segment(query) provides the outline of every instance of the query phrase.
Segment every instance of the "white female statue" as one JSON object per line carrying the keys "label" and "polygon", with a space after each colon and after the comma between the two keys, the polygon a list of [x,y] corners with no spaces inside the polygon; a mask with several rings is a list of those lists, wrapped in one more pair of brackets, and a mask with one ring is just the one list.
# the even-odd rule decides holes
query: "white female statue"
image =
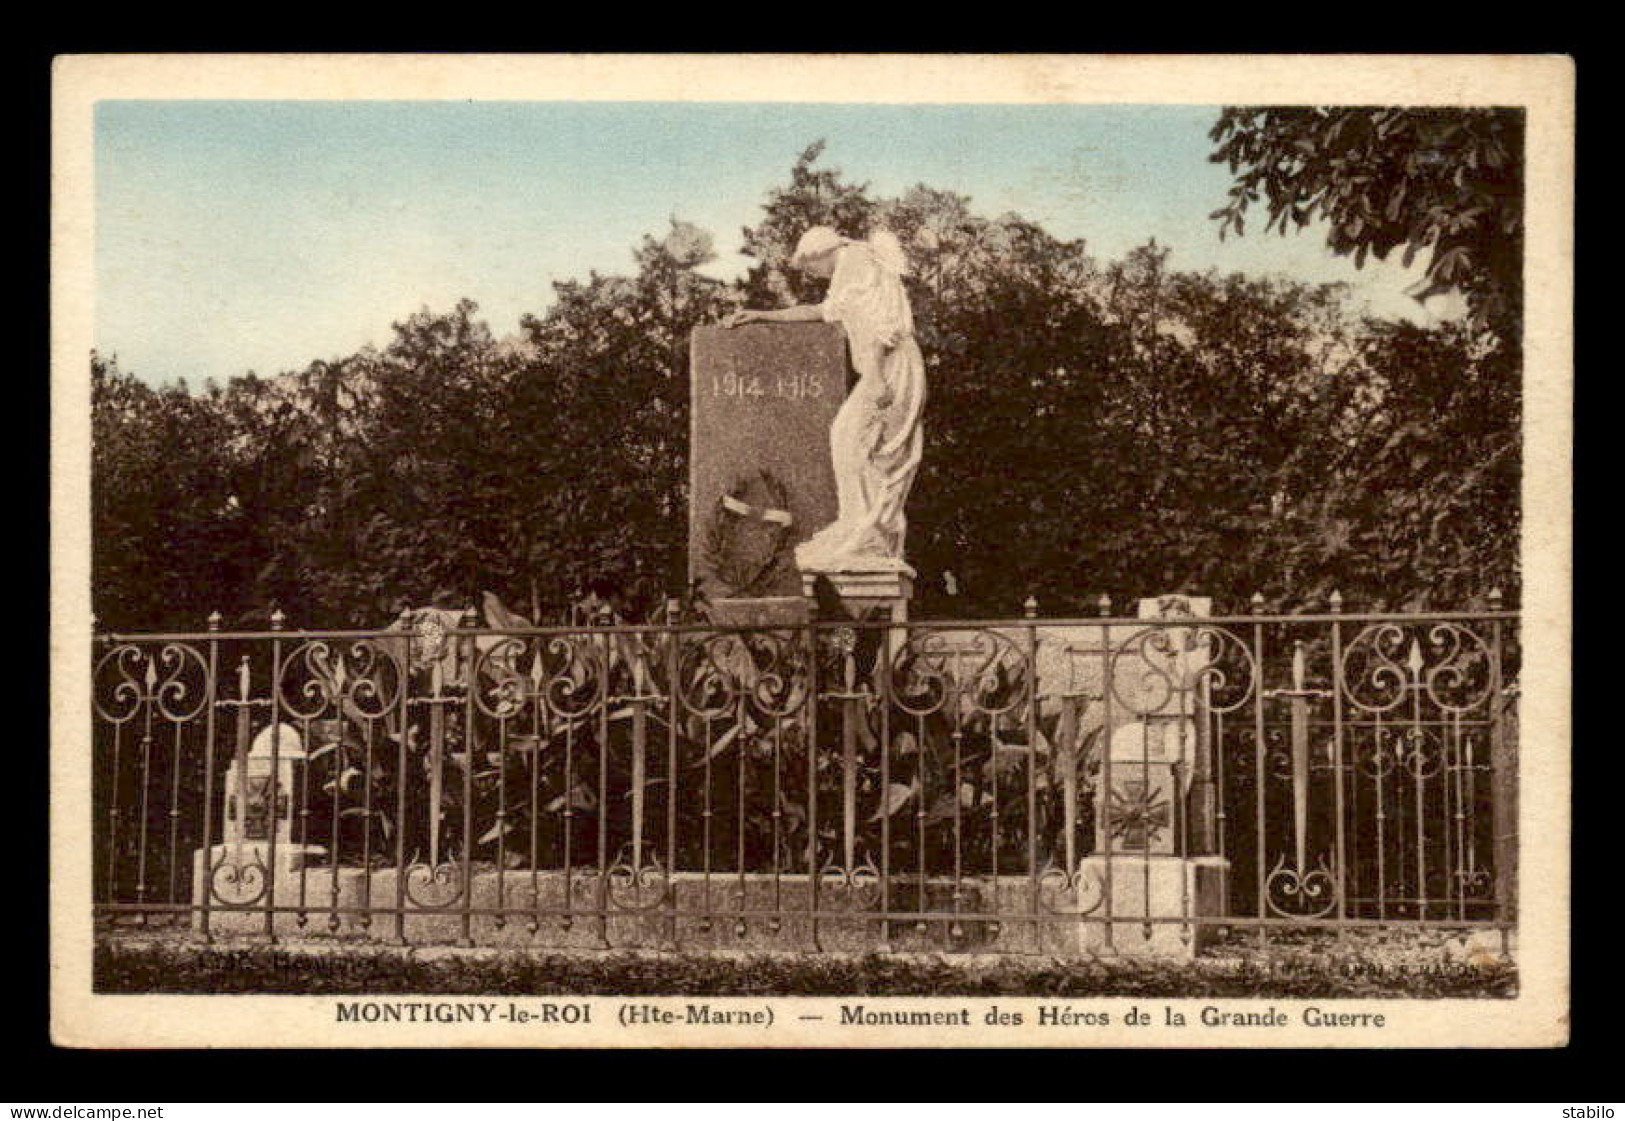
{"label": "white female statue", "polygon": [[831,280],[823,303],[769,311],[740,310],[724,321],[730,327],[752,322],[827,321],[845,328],[852,364],[860,378],[831,423],[830,442],[838,502],[837,519],[796,548],[797,565],[803,572],[912,571],[903,559],[906,500],[921,459],[923,440],[921,419],[925,398],[924,362],[913,333],[913,320],[902,278],[908,269],[903,249],[891,231],[877,231],[865,242],[845,238],[829,227],[816,226],[802,235],[791,261],[793,268]]}

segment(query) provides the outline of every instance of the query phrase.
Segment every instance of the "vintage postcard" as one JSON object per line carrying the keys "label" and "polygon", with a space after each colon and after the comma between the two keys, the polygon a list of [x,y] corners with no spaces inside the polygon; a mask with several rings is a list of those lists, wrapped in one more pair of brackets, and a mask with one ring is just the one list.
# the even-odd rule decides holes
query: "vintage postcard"
{"label": "vintage postcard", "polygon": [[67,1047],[1562,1046],[1568,1039],[1573,62],[1559,57],[615,56],[64,56],[53,77],[52,1034]]}

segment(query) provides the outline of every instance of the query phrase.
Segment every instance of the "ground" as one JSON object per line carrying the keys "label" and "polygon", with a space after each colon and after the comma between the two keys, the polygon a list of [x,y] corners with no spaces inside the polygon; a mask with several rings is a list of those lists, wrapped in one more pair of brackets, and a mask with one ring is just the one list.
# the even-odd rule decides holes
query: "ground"
{"label": "ground", "polygon": [[101,937],[95,948],[94,984],[105,993],[379,994],[785,996],[922,995],[1073,997],[1077,996],[1327,998],[1500,998],[1516,996],[1517,968],[1499,954],[1457,941],[1390,935],[1382,941],[1355,936],[1340,947],[1314,941],[1262,951],[1237,943],[1192,962],[1132,958],[1066,960],[1052,957],[739,953],[702,955],[622,951],[568,953],[440,947],[382,947],[373,942],[340,944],[224,942],[211,946],[169,935]]}

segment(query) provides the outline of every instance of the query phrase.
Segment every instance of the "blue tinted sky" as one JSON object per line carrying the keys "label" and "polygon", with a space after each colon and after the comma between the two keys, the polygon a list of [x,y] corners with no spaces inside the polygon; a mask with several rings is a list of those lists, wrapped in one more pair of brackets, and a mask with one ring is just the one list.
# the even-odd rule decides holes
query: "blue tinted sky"
{"label": "blue tinted sky", "polygon": [[271,374],[388,341],[390,324],[421,307],[442,309],[471,296],[499,335],[515,332],[521,313],[546,309],[554,280],[630,270],[632,246],[676,216],[712,230],[722,257],[708,272],[727,277],[743,271],[738,236],[808,142],[827,139],[825,161],[885,196],[920,182],[969,195],[980,213],[1018,212],[1061,236],[1086,238],[1097,258],[1111,259],[1151,237],[1174,248],[1173,266],[1278,273],[1311,280],[1348,280],[1377,314],[1418,315],[1403,290],[1421,271],[1333,258],[1319,230],[1285,238],[1256,232],[1222,243],[1207,215],[1225,200],[1229,173],[1207,160],[1213,108],[1172,107],[412,102],[167,102],[102,102],[96,127],[96,346],[148,380],[224,378],[252,369]]}

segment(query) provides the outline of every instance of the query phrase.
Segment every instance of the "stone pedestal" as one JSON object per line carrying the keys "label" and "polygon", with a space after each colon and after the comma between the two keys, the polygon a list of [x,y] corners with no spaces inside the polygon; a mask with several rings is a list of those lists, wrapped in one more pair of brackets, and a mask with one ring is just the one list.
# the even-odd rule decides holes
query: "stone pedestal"
{"label": "stone pedestal", "polygon": [[912,597],[915,573],[912,568],[904,567],[886,570],[803,571],[801,575],[804,598],[814,602],[819,599],[820,581],[827,581],[829,589],[839,598],[845,611],[856,619],[883,618],[899,624],[907,621],[909,601]]}
{"label": "stone pedestal", "polygon": [[[1095,852],[1105,852],[1108,842],[1115,853],[1161,856],[1197,856],[1213,852],[1208,811],[1192,812],[1191,793],[1199,779],[1204,785],[1211,772],[1206,731],[1206,677],[1211,651],[1185,627],[1116,628],[1104,656],[1111,659],[1112,669],[1100,682],[1115,717],[1100,775],[1101,793],[1096,820]],[[1140,600],[1138,616],[1143,619],[1201,618],[1209,613],[1209,601],[1179,595]]]}
{"label": "stone pedestal", "polygon": [[[1229,862],[1215,854],[1207,697],[1212,647],[1197,628],[1211,610],[1206,598],[1171,595],[1140,600],[1136,617],[1163,626],[1113,626],[1108,640],[1097,639],[1095,681],[1113,715],[1100,770],[1093,852],[1080,865],[1079,906],[1097,920],[1107,915],[1108,882],[1112,922],[1085,922],[1081,935],[1085,950],[1104,951],[1109,924],[1112,951],[1124,954],[1191,955],[1211,938],[1226,909]],[[1191,619],[1191,626],[1167,625],[1167,621]]]}
{"label": "stone pedestal", "polygon": [[[1214,939],[1225,911],[1229,860],[1216,856],[1183,857],[1168,855],[1120,854],[1114,852],[1109,861],[1103,854],[1088,855],[1081,863],[1078,882],[1079,911],[1089,911],[1089,919],[1080,924],[1080,949],[1086,953],[1165,956],[1190,958]],[[1107,899],[1108,863],[1110,891]]]}
{"label": "stone pedestal", "polygon": [[807,600],[794,596],[781,597],[721,598],[710,601],[711,615],[717,623],[726,626],[745,627],[798,625],[806,622],[810,615]]}

